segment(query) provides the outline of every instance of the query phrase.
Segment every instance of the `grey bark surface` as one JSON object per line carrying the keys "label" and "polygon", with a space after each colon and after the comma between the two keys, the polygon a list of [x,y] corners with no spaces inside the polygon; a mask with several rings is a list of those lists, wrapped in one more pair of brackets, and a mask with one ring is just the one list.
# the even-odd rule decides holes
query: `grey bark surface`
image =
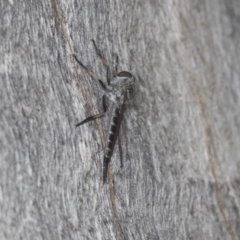
{"label": "grey bark surface", "polygon": [[[225,1],[132,1],[69,1],[55,0],[36,1],[0,1],[0,110],[0,239],[156,239],[239,239],[240,233],[240,64],[240,4],[239,0]],[[93,114],[90,104],[97,113],[102,110],[101,101],[102,91],[98,83],[73,61],[73,53],[102,80],[106,82],[106,69],[97,55],[91,42],[92,37],[112,67],[117,53],[120,61],[119,70],[131,71],[136,77],[137,93],[134,99],[127,107],[122,126],[123,169],[120,165],[117,145],[111,162],[115,193],[115,204],[118,217],[114,216],[113,203],[110,197],[109,184],[102,184],[103,145],[101,139],[101,127],[105,135],[108,127],[109,116],[102,118],[97,126],[95,122],[88,123],[76,129],[75,124]]]}

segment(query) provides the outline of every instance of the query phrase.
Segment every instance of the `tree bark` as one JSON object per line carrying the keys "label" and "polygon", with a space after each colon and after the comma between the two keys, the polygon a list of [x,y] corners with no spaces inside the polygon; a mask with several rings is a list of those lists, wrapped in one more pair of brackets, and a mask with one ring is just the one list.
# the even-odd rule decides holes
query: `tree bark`
{"label": "tree bark", "polygon": [[[225,1],[91,1],[75,1],[51,0],[39,1],[9,0],[0,2],[0,46],[1,106],[0,125],[1,129],[0,146],[0,204],[1,208],[0,225],[0,239],[151,239],[226,239],[237,240],[240,235],[240,76],[240,4],[239,0]],[[107,185],[102,183],[102,169],[105,139],[110,115],[75,129],[75,124],[89,116],[102,110],[101,99],[103,93],[98,82],[85,71],[73,58],[74,54],[99,78],[106,82],[106,68],[95,52],[91,39],[95,40],[98,47],[109,63],[113,73],[116,53],[119,57],[119,71],[130,71],[136,77],[137,93],[132,102],[127,105],[121,128],[123,159],[123,165],[121,169],[117,145],[112,157]]]}

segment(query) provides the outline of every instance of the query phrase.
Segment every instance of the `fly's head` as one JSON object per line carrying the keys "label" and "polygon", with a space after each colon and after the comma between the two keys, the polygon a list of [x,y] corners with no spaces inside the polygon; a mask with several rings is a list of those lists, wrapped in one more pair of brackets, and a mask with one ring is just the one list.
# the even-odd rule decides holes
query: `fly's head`
{"label": "fly's head", "polygon": [[119,83],[122,93],[123,95],[124,93],[125,99],[123,100],[127,101],[132,98],[133,98],[135,91],[135,80],[134,76],[130,73],[125,71],[121,71],[117,76],[118,80],[119,78]]}

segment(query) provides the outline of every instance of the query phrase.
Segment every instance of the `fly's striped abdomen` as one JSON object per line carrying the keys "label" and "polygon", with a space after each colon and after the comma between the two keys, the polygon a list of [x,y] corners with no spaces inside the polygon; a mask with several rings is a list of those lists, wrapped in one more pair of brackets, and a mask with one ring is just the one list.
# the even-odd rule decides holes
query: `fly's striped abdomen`
{"label": "fly's striped abdomen", "polygon": [[118,133],[119,128],[121,120],[121,107],[117,106],[116,107],[114,106],[112,115],[110,123],[110,127],[109,129],[108,136],[106,144],[104,159],[103,166],[103,181],[106,182],[107,173],[108,163],[110,162],[114,147]]}

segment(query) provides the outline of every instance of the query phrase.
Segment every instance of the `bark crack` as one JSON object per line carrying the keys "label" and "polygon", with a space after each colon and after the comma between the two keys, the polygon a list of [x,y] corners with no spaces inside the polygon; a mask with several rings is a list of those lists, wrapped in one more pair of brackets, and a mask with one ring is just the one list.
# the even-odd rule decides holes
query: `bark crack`
{"label": "bark crack", "polygon": [[[71,55],[71,59],[73,63],[74,70],[75,76],[79,85],[84,99],[87,103],[87,105],[93,115],[97,114],[94,110],[93,106],[87,94],[82,81],[78,72],[77,63],[75,58],[74,57],[74,49],[70,38],[67,33],[63,19],[61,11],[58,4],[57,0],[53,0],[53,5],[58,21],[60,25],[61,31],[66,42],[68,47],[69,47]],[[113,180],[113,175],[111,167],[111,163],[109,163],[108,166],[109,185],[110,193],[110,199],[114,216],[114,223],[121,240],[125,239],[124,238],[123,232],[121,227],[116,206],[116,200],[114,187]],[[101,123],[97,118],[95,121],[97,125],[98,130],[101,141],[103,147],[105,147],[106,142],[105,141]]]}

